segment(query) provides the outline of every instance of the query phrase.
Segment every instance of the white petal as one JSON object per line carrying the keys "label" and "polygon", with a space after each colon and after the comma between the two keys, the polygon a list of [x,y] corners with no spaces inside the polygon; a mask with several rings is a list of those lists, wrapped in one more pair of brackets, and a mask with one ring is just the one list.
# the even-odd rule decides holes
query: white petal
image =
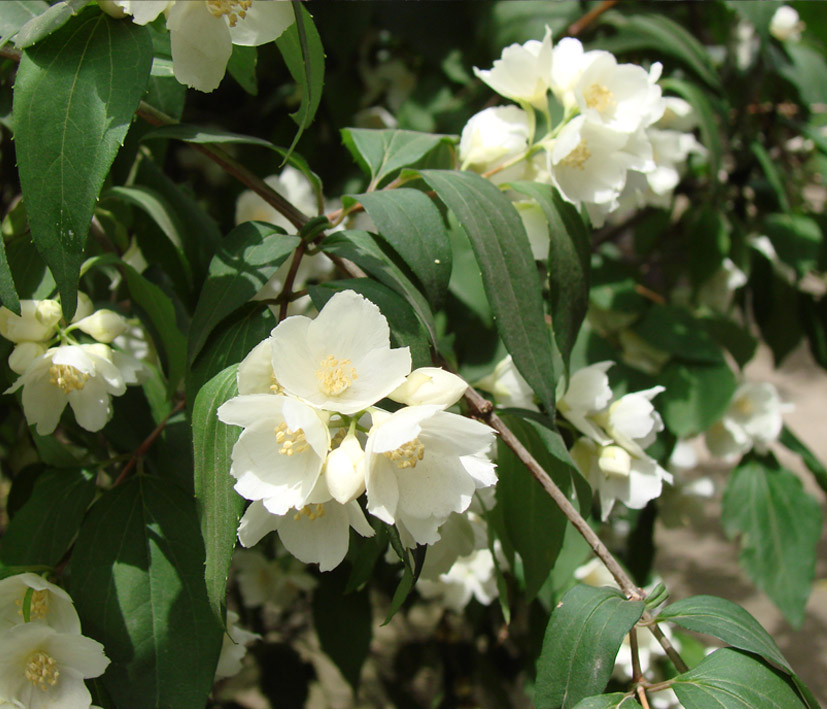
{"label": "white petal", "polygon": [[[346,555],[349,544],[349,516],[345,507],[334,502],[323,504],[323,513],[312,520],[308,514],[296,513],[287,515],[279,527],[279,536],[286,549],[303,563],[319,563],[321,571],[331,570],[340,564]],[[312,506],[314,516],[317,508],[322,506]]]}
{"label": "white petal", "polygon": [[218,419],[227,424],[248,427],[264,420],[282,420],[281,412],[286,397],[258,393],[241,395],[230,399],[220,406],[217,411]]}
{"label": "white petal", "polygon": [[167,23],[170,35],[174,74],[179,82],[203,92],[211,92],[220,84],[232,51],[232,43],[228,26],[224,19],[212,16],[204,2],[176,2],[171,8]]}
{"label": "white petal", "polygon": [[240,543],[245,547],[250,547],[258,543],[269,532],[277,530],[280,522],[282,518],[268,513],[260,501],[254,501],[248,508],[241,519],[238,530],[238,538]]}
{"label": "white petal", "polygon": [[280,36],[295,20],[292,4],[286,0],[255,0],[247,11],[245,19],[239,18],[235,26],[229,28],[233,44],[247,46],[258,46],[274,40]]}
{"label": "white petal", "polygon": [[77,421],[80,426],[89,431],[94,432],[101,430],[112,416],[111,401],[104,382],[96,378],[90,378],[82,389],[75,391],[71,391],[68,395],[68,400]]}

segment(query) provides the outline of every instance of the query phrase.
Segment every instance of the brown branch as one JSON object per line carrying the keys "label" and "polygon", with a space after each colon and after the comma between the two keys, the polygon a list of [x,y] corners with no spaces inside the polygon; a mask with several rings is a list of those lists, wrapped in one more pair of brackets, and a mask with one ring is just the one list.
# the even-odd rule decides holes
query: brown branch
{"label": "brown branch", "polygon": [[567,36],[575,37],[580,33],[600,16],[616,4],[619,0],[605,0],[601,4],[570,25],[567,31]]}

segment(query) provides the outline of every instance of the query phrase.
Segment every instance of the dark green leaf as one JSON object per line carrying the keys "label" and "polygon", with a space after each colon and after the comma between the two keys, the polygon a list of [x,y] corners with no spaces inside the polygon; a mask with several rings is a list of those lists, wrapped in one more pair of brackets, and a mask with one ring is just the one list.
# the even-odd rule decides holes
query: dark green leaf
{"label": "dark green leaf", "polygon": [[258,55],[258,49],[254,46],[247,46],[233,45],[232,53],[226,69],[245,91],[255,97],[258,93],[258,86],[256,74],[256,70]]}
{"label": "dark green leaf", "polygon": [[54,566],[60,561],[80,527],[83,516],[95,495],[95,475],[89,471],[75,468],[62,468],[43,472],[36,480],[30,497],[17,512],[4,533],[0,547],[0,562],[9,565],[37,565]]}
{"label": "dark green leaf", "polygon": [[288,154],[292,152],[303,132],[312,122],[320,102],[324,80],[324,50],[317,30],[310,14],[300,2],[292,2],[297,20],[275,41],[294,80],[302,90],[301,104],[298,110],[290,116],[298,123],[298,130],[289,149]]}
{"label": "dark green leaf", "polygon": [[822,239],[822,233],[819,224],[813,219],[804,215],[786,214],[770,214],[764,220],[762,231],[769,237],[781,261],[792,266],[801,277],[817,268]]}
{"label": "dark green leaf", "polygon": [[729,365],[724,362],[709,364],[687,364],[672,360],[661,372],[658,381],[667,389],[658,396],[657,407],[670,431],[679,437],[687,437],[704,432],[724,414],[737,387],[737,381]]}
{"label": "dark green leaf", "polygon": [[731,354],[739,366],[743,368],[754,356],[758,343],[756,337],[744,326],[724,316],[712,315],[701,320],[704,327],[713,339]]}
{"label": "dark green leaf", "polygon": [[45,0],[7,0],[3,5],[3,11],[0,15],[0,47],[4,44],[20,30],[27,22],[40,15],[50,7]]}
{"label": "dark green leaf", "polygon": [[535,704],[539,709],[568,708],[576,706],[579,701],[603,690],[611,675],[617,653],[624,637],[640,618],[645,608],[643,601],[628,601],[619,591],[607,587],[597,588],[580,584],[568,591],[553,612],[547,628],[542,651],[537,664],[537,678],[535,688]]}
{"label": "dark green leaf", "polygon": [[690,315],[685,309],[674,306],[657,304],[652,306],[634,328],[634,332],[652,346],[665,352],[675,355],[685,361],[717,364],[723,361],[722,349],[707,333],[695,318]]}
{"label": "dark green leaf", "polygon": [[236,377],[237,365],[232,365],[215,376],[201,388],[195,399],[192,416],[192,429],[194,456],[194,486],[198,513],[206,554],[204,573],[208,597],[216,617],[223,617],[227,580],[239,522],[245,502],[233,489],[234,481],[230,474],[232,448],[241,431],[238,427],[225,425],[218,420],[216,413],[219,406],[237,394]]}
{"label": "dark green leaf", "polygon": [[7,258],[5,240],[0,237],[0,303],[18,315],[20,314],[20,306],[19,299],[12,273]]}
{"label": "dark green leaf", "polygon": [[784,212],[790,212],[790,205],[782,179],[780,172],[767,151],[758,141],[754,141],[750,147],[753,154],[757,160],[769,184],[776,196],[779,208]]}
{"label": "dark green leaf", "polygon": [[796,475],[788,471],[769,467],[765,461],[753,458],[741,463],[730,476],[723,496],[722,521],[725,530],[730,539],[740,534],[740,550],[739,561],[758,587],[765,591],[791,623],[797,627],[801,625],[815,570],[816,546],[820,535],[822,518],[818,502],[804,491],[801,482]]}
{"label": "dark green leaf", "polygon": [[561,198],[558,192],[549,186],[531,182],[512,183],[514,189],[535,199],[541,206],[549,223],[550,247],[548,258],[549,292],[553,331],[565,365],[568,369],[571,351],[588,308],[591,242],[590,235],[576,208]]}
{"label": "dark green leaf", "polygon": [[[28,48],[54,32],[64,25],[86,5],[91,1],[89,0],[61,0],[28,21],[19,29],[15,39],[15,45],[20,49]],[[4,15],[6,10],[4,6]]]}
{"label": "dark green leaf", "polygon": [[103,181],[125,136],[134,112],[145,90],[150,71],[152,50],[148,30],[132,23],[113,20],[95,8],[90,8],[23,55],[16,78],[14,96],[14,131],[22,192],[26,203],[34,241],[50,268],[59,286],[65,316],[69,319],[75,312],[78,276],[93,210]]}
{"label": "dark green leaf", "polygon": [[441,143],[454,143],[452,136],[430,134],[404,130],[346,128],[341,131],[343,143],[363,170],[371,176],[371,184],[377,186],[384,177],[401,168],[411,166]]}
{"label": "dark green leaf", "polygon": [[377,227],[380,236],[388,242],[420,281],[424,292],[432,306],[437,309],[443,303],[452,269],[452,256],[450,239],[439,211],[430,199],[420,191],[404,188],[358,195],[352,198],[361,203]]}
{"label": "dark green leaf", "polygon": [[251,299],[262,288],[300,242],[297,237],[285,235],[270,225],[257,222],[245,222],[234,229],[225,239],[210,264],[207,278],[196,306],[190,328],[189,343],[189,362],[193,361],[200,351],[214,327],[224,318]]}
{"label": "dark green leaf", "polygon": [[789,428],[785,426],[782,431],[780,438],[781,443],[793,452],[801,456],[802,460],[807,467],[813,474],[817,482],[822,489],[827,493],[827,469],[805,444],[798,439]]}
{"label": "dark green leaf", "polygon": [[724,709],[792,709],[806,706],[799,697],[789,677],[750,654],[724,647],[712,653],[690,671],[675,678],[672,686],[680,702],[687,707],[713,707]]}
{"label": "dark green leaf", "polygon": [[424,169],[420,174],[454,214],[468,235],[476,256],[498,331],[517,368],[549,411],[554,411],[556,376],[552,355],[551,336],[545,322],[540,282],[526,233],[521,220],[508,198],[493,184],[473,173]]}
{"label": "dark green leaf", "polygon": [[104,683],[119,709],[204,707],[211,687],[222,639],[222,629],[209,604],[204,581],[204,552],[194,499],[171,482],[141,474],[106,493],[92,508],[75,543],[71,564],[71,593],[82,622],[84,633],[102,642],[112,662],[104,676]]}

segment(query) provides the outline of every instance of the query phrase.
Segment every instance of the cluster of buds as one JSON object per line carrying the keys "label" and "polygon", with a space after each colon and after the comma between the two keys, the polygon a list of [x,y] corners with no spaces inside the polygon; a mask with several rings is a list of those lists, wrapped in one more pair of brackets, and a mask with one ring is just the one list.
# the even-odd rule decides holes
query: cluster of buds
{"label": "cluster of buds", "polygon": [[5,393],[12,393],[22,388],[23,409],[28,423],[35,426],[38,435],[48,435],[54,431],[67,404],[71,407],[80,426],[89,431],[100,431],[112,417],[111,396],[122,396],[128,384],[138,384],[144,373],[144,365],[133,357],[110,346],[114,340],[130,328],[129,321],[112,310],[95,308],[88,296],[78,292],[78,306],[75,316],[68,324],[63,321],[61,306],[56,300],[21,300],[21,314],[17,315],[4,307],[0,307],[0,335],[16,344],[8,360],[10,368],[20,376]]}
{"label": "cluster of buds", "polygon": [[[397,527],[404,545],[433,544],[440,539],[439,528],[452,513],[468,510],[476,490],[496,484],[494,465],[488,457],[494,431],[483,424],[445,410],[459,400],[468,385],[458,377],[435,367],[412,371],[409,348],[391,348],[388,322],[375,305],[351,290],[333,295],[314,320],[300,315],[285,318],[238,366],[238,396],[224,403],[217,412],[221,421],[244,428],[233,449],[231,473],[236,479],[235,491],[252,502],[241,521],[237,535],[243,546],[252,546],[274,529],[289,552],[305,563],[319,563],[322,572],[336,567],[347,553],[350,527],[364,537],[375,534],[358,500],[365,493],[367,513]],[[375,405],[386,397],[405,405],[392,413]]]}
{"label": "cluster of buds", "polygon": [[74,709],[90,709],[92,698],[83,680],[102,675],[109,663],[101,644],[81,634],[81,624],[71,598],[64,590],[33,573],[23,573],[0,580],[0,704],[18,707],[70,707]]}

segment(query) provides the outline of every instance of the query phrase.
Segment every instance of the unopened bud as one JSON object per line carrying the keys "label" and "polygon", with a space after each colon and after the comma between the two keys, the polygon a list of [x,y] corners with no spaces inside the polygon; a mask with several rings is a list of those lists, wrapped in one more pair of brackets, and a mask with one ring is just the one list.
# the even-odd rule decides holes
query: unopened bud
{"label": "unopened bud", "polygon": [[620,477],[628,477],[631,471],[631,456],[626,450],[616,445],[610,445],[602,448],[598,458],[598,465],[601,471],[607,476],[612,475]]}
{"label": "unopened bud", "polygon": [[20,300],[21,315],[17,315],[4,306],[0,308],[0,334],[5,338],[15,343],[26,342],[45,342],[55,335],[57,326],[61,316],[60,304],[53,300]]}
{"label": "unopened bud", "polygon": [[77,327],[100,342],[109,343],[128,329],[129,325],[124,317],[110,310],[105,309],[96,311],[96,312],[80,320],[75,323]]}
{"label": "unopened bud", "polygon": [[432,367],[424,367],[413,371],[407,377],[404,383],[388,395],[390,399],[410,406],[423,405],[436,405],[446,408],[457,402],[468,388],[467,383],[460,377],[440,368]]}
{"label": "unopened bud", "polygon": [[325,476],[329,492],[338,503],[345,504],[357,498],[365,489],[364,451],[355,435],[349,433],[339,446],[328,454],[326,463]]}

